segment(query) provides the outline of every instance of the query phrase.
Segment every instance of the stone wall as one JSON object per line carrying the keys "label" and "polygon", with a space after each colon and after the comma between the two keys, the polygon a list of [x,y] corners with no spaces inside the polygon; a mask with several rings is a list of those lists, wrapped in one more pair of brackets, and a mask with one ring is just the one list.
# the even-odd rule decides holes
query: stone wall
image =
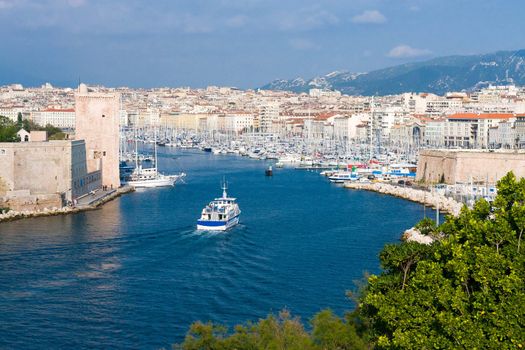
{"label": "stone wall", "polygon": [[[0,181],[4,190],[1,194],[5,195],[6,191],[28,190],[33,194],[53,194],[65,192],[71,189],[71,169],[72,145],[71,141],[52,141],[48,142],[0,143],[0,150],[2,154],[0,157]],[[83,144],[78,146],[83,147]]]}
{"label": "stone wall", "polygon": [[[24,204],[28,206],[27,210],[39,210],[34,208],[41,208],[49,205],[50,207],[61,206],[62,201],[70,201],[94,189],[101,187],[101,176],[100,172],[87,173],[84,140],[70,141],[27,142],[15,143],[0,143],[0,201],[8,201],[12,204],[3,206],[22,208]],[[57,195],[60,200],[56,199]]]}
{"label": "stone wall", "polygon": [[494,183],[511,170],[518,177],[525,177],[525,152],[482,151],[480,150],[424,150],[420,152],[416,177],[416,181],[420,181],[426,183],[438,183],[443,182],[449,184],[475,182],[490,183]]}
{"label": "stone wall", "polygon": [[62,196],[58,194],[46,194],[32,195],[27,191],[14,191],[3,197],[0,197],[0,207],[4,208],[6,207],[14,211],[40,211],[45,209],[60,208],[64,205]]}

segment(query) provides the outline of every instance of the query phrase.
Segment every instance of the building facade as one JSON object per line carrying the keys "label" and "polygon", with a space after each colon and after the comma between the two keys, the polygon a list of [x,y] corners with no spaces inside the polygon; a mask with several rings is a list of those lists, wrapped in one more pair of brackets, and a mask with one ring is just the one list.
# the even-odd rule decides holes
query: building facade
{"label": "building facade", "polygon": [[43,126],[50,125],[63,129],[74,129],[76,124],[75,123],[75,108],[67,109],[48,108],[41,111],[35,111],[31,113],[31,118],[33,122],[39,125]]}

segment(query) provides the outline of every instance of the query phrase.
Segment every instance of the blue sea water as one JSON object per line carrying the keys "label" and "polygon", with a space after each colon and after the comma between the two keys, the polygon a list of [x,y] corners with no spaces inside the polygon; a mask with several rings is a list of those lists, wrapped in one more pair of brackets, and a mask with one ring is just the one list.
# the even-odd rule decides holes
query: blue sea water
{"label": "blue sea water", "polygon": [[[190,324],[197,320],[220,322],[229,326],[263,317],[286,308],[306,321],[320,309],[330,308],[340,315],[353,307],[346,294],[366,272],[377,273],[379,269],[378,254],[385,243],[398,241],[402,231],[412,226],[424,216],[422,206],[403,200],[370,192],[348,190],[331,184],[317,173],[290,169],[275,169],[272,178],[263,176],[267,163],[234,156],[218,156],[194,150],[175,150],[162,148],[158,164],[164,172],[186,171],[186,183],[172,188],[142,190],[120,197],[97,210],[73,215],[30,219],[0,224],[0,349],[68,349],[72,348],[155,349],[181,341]],[[224,175],[229,183],[229,194],[237,198],[242,211],[241,224],[226,233],[202,233],[195,230],[196,221],[203,206],[214,197],[221,195],[220,183]]]}

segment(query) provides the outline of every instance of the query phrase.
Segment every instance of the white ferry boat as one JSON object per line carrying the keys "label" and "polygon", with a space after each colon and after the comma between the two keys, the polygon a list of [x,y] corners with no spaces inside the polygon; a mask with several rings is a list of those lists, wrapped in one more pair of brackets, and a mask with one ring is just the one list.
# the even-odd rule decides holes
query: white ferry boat
{"label": "white ferry boat", "polygon": [[340,171],[332,174],[333,175],[328,176],[329,181],[335,183],[342,183],[346,181],[356,181],[359,179],[359,175],[356,172]]}
{"label": "white ferry boat", "polygon": [[239,222],[239,217],[241,212],[235,198],[228,197],[226,190],[228,189],[225,182],[222,188],[223,190],[223,194],[221,198],[216,198],[205,207],[202,211],[200,219],[197,222],[197,229],[200,230],[224,231],[238,224]]}

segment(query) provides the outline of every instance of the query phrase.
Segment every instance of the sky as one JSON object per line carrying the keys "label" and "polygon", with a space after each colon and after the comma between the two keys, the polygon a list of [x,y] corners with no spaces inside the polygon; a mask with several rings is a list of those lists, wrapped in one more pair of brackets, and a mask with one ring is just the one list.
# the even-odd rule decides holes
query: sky
{"label": "sky", "polygon": [[0,0],[0,84],[21,83],[26,86],[38,86],[45,82],[58,86],[75,86],[79,81],[110,86],[150,87],[177,86],[204,87],[210,85],[257,88],[275,79],[309,78],[335,71],[365,72],[408,62],[456,54],[476,54],[525,48],[525,1],[517,0],[148,0]]}

